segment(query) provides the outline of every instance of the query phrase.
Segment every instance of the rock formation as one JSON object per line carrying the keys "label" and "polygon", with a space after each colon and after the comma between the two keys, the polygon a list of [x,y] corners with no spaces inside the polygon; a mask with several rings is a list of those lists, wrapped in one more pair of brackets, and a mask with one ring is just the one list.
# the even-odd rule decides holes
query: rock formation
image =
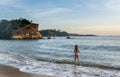
{"label": "rock formation", "polygon": [[42,37],[41,33],[38,31],[38,24],[37,24],[34,23],[30,24],[24,27],[22,27],[14,31],[13,30],[12,37],[10,38],[15,39],[41,39]]}

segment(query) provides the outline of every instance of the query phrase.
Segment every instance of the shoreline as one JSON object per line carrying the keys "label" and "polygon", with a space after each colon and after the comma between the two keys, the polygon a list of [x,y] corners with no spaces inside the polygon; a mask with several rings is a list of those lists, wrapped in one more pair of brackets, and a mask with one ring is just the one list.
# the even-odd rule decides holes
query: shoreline
{"label": "shoreline", "polygon": [[[0,64],[0,77],[97,77],[95,76],[100,77],[119,77],[120,73],[120,72],[113,70],[107,69],[105,70],[97,68],[86,67],[82,66],[74,65],[63,64],[59,65],[60,64],[54,64],[54,63],[50,65],[52,66],[49,66],[45,64],[45,67],[44,64],[42,68],[41,66],[39,70],[40,71],[39,73],[35,73],[36,71],[37,71],[36,68],[30,69],[28,70],[35,70],[33,71],[34,73],[30,72],[32,73],[28,72],[23,71],[25,72],[22,71],[22,69],[20,72],[19,68],[15,68],[14,66],[10,66],[5,64]],[[44,70],[46,70],[44,74],[42,72],[41,74],[42,70],[44,73]],[[54,74],[50,74],[50,75],[46,73],[52,73]],[[61,69],[62,68],[64,69]],[[49,69],[51,70],[48,70]]]}
{"label": "shoreline", "polygon": [[[120,70],[120,67],[108,66],[103,64],[102,66],[102,64],[98,64],[93,62],[90,63],[90,62],[81,61],[79,65],[78,63],[77,66],[90,67],[102,69],[107,70]],[[72,61],[53,61],[53,63],[60,64],[67,64],[74,65],[74,62]],[[42,62],[50,62],[50,61],[43,59],[35,59]]]}
{"label": "shoreline", "polygon": [[[53,76],[48,76],[48,75],[38,75],[38,74],[33,74],[33,73],[26,73],[26,72],[23,72],[18,69],[18,68],[15,68],[11,66],[8,66],[8,65],[3,65],[3,64],[0,64],[0,77],[53,77]],[[54,76],[55,77],[55,76]]]}

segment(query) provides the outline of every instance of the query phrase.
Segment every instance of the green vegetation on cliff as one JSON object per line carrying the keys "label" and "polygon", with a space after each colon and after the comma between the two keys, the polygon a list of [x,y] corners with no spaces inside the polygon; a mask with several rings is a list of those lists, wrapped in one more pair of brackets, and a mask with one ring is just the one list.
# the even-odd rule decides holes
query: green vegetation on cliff
{"label": "green vegetation on cliff", "polygon": [[52,29],[47,29],[49,30],[41,30],[40,33],[44,36],[68,36],[68,33],[64,31]]}
{"label": "green vegetation on cliff", "polygon": [[13,31],[20,28],[20,27],[24,27],[32,22],[28,20],[23,18],[18,18],[20,19],[6,20],[1,20],[0,23],[0,39],[9,39],[10,38]]}

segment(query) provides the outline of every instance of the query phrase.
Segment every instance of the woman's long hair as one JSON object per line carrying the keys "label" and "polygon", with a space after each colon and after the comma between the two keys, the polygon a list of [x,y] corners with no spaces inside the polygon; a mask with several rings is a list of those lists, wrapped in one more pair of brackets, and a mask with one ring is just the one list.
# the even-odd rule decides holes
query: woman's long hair
{"label": "woman's long hair", "polygon": [[75,47],[74,52],[78,51],[79,53],[78,46],[79,45],[75,45]]}

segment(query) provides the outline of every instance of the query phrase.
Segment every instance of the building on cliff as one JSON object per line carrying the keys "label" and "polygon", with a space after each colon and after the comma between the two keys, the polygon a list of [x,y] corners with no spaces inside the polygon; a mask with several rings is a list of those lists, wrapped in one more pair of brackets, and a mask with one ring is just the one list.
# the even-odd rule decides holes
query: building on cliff
{"label": "building on cliff", "polygon": [[39,32],[38,27],[40,25],[33,23],[30,24],[24,27],[22,27],[12,32],[12,36],[11,39],[41,39],[42,38],[42,34]]}

